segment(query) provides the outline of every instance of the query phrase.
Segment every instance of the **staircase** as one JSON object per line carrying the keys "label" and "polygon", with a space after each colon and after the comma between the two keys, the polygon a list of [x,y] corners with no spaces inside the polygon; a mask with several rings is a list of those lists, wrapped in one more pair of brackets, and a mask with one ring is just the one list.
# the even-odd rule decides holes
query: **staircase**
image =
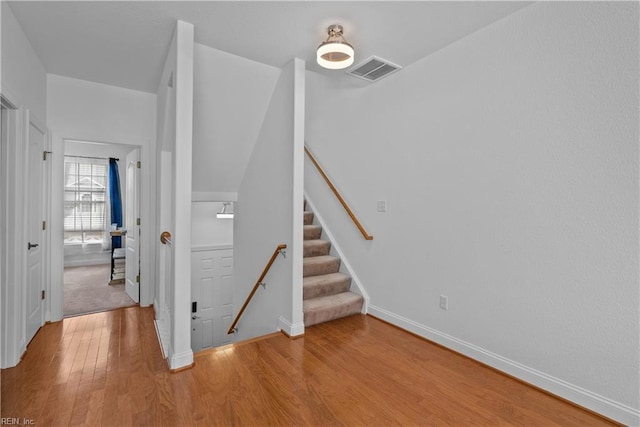
{"label": "staircase", "polygon": [[314,213],[308,210],[305,200],[304,221],[303,295],[303,303],[304,321],[305,327],[347,316],[360,313],[363,305],[363,297],[350,291],[351,277],[339,271],[341,260],[337,257],[330,255],[331,242],[321,239],[322,233],[322,227],[314,223]]}

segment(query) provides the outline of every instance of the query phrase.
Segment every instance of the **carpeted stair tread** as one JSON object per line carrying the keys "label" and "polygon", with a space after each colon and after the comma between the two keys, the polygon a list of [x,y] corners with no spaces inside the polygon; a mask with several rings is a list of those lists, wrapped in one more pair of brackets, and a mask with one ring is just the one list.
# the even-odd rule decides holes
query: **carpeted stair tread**
{"label": "carpeted stair tread", "polygon": [[340,258],[328,255],[322,255],[324,256],[319,256],[303,258],[303,277],[322,275],[338,272],[340,265]]}
{"label": "carpeted stair tread", "polygon": [[322,227],[319,225],[304,225],[304,240],[308,240],[319,239],[321,238],[322,231]]}
{"label": "carpeted stair tread", "polygon": [[349,290],[350,286],[351,278],[349,275],[338,272],[323,275],[307,277],[303,278],[303,299],[305,300],[318,297],[345,292]]}
{"label": "carpeted stair tread", "polygon": [[315,298],[303,301],[304,322],[305,326],[309,326],[328,321],[355,314],[360,313],[362,309],[363,299],[360,295],[350,292],[342,292],[342,293]]}
{"label": "carpeted stair tread", "polygon": [[313,224],[314,214],[313,212],[309,211],[304,211],[304,225],[311,225]]}
{"label": "carpeted stair tread", "polygon": [[329,241],[318,239],[311,240],[305,240],[303,243],[303,257],[311,257],[325,255],[329,255],[331,245]]}

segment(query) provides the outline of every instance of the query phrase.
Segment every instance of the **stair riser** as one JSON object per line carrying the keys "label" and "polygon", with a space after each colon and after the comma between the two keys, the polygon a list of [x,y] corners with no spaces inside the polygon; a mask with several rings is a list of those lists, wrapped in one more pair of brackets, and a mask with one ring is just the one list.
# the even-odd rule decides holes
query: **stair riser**
{"label": "stair riser", "polygon": [[309,225],[313,224],[314,217],[314,213],[312,212],[304,212],[304,225]]}
{"label": "stair riser", "polygon": [[321,245],[315,245],[311,246],[309,245],[305,245],[303,251],[303,257],[311,257],[318,256],[329,255],[330,249],[330,242],[326,242]]}
{"label": "stair riser", "polygon": [[320,227],[305,227],[304,230],[304,239],[307,240],[321,239],[322,230]]}
{"label": "stair riser", "polygon": [[320,275],[326,274],[335,273],[339,271],[340,263],[340,259],[333,260],[321,263],[307,263],[303,262],[303,277],[315,276]]}
{"label": "stair riser", "polygon": [[303,285],[303,299],[305,300],[322,296],[336,294],[348,291],[350,288],[350,278],[345,278],[344,280],[328,283],[320,285],[310,286]]}
{"label": "stair riser", "polygon": [[317,324],[333,320],[355,314],[361,313],[363,303],[362,299],[351,303],[333,307],[329,309],[304,313],[304,323],[306,327]]}

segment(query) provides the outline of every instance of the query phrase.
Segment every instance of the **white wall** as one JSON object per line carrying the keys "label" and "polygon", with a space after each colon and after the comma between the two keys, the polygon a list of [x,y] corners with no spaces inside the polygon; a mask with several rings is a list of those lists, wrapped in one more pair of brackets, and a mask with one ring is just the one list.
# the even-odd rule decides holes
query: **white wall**
{"label": "white wall", "polygon": [[[293,301],[294,288],[301,288],[302,277],[294,278],[294,263],[298,261],[296,255],[299,250],[299,263],[302,264],[302,193],[294,195],[294,162],[302,163],[303,159],[293,147],[302,146],[302,138],[297,132],[296,122],[304,118],[296,109],[294,103],[296,83],[303,72],[304,62],[295,60],[282,69],[278,80],[256,144],[238,192],[238,200],[235,206],[234,229],[234,288],[235,316],[278,244],[287,244],[287,258],[278,257],[264,281],[267,285],[266,290],[259,289],[239,322],[236,340],[242,340],[273,332],[282,327],[280,317],[290,328],[299,328],[302,318],[302,298],[300,293],[299,304]],[[293,233],[297,223],[293,213],[300,218],[300,233]]]}
{"label": "white wall", "polygon": [[2,72],[1,93],[9,95],[14,103],[29,109],[31,113],[44,122],[47,120],[46,104],[47,90],[46,71],[29,42],[12,12],[7,2],[2,2],[1,7],[2,40],[1,61]]}
{"label": "white wall", "polygon": [[197,192],[237,192],[259,132],[279,73],[279,69],[195,43],[194,56],[194,107],[193,142],[193,190]]}
{"label": "white wall", "polygon": [[[229,246],[233,245],[233,219],[218,219],[215,214],[221,211],[223,204],[222,202],[192,202],[192,219],[191,223],[192,235],[192,248],[211,246]],[[227,211],[233,211],[231,205]]]}
{"label": "white wall", "polygon": [[[55,155],[64,151],[64,140],[75,140],[108,143],[127,146],[130,150],[133,146],[141,147],[141,227],[142,231],[141,254],[141,306],[152,305],[155,279],[155,243],[157,238],[152,231],[155,230],[155,211],[152,207],[155,194],[155,108],[156,96],[148,93],[49,74],[47,78],[47,103],[48,125],[53,135],[53,167],[52,194],[62,194],[62,167],[63,157]],[[56,292],[57,286],[61,289],[62,279],[62,255],[54,250],[52,254],[52,299],[59,295],[59,300],[52,300],[52,313],[59,313],[62,318],[62,291]],[[52,205],[53,213],[58,216],[57,222],[52,222],[52,228],[62,230],[62,204]],[[53,232],[52,247],[62,247],[62,237]]]}
{"label": "white wall", "polygon": [[161,303],[160,313],[156,308],[156,313],[159,318],[157,323],[161,338],[167,332],[167,340],[161,339],[168,352],[167,356],[170,369],[177,369],[189,366],[193,363],[193,353],[191,347],[191,230],[192,160],[194,69],[194,25],[183,21],[177,21],[172,43],[168,52],[157,94],[158,132],[159,139],[156,157],[160,166],[158,180],[160,184],[156,200],[159,218],[157,235],[163,230],[170,231],[172,243],[164,246],[158,251],[159,257],[169,257],[171,266],[158,262],[159,282],[158,294],[165,296]]}
{"label": "white wall", "polygon": [[[350,90],[337,87],[328,79],[308,72],[307,141],[375,240],[364,241],[308,162],[305,171],[305,186],[371,296],[370,312],[622,422],[638,425],[640,360],[639,356],[638,121],[638,3],[538,3],[481,30],[367,88]],[[388,201],[388,213],[376,213],[376,200]],[[449,311],[439,309],[439,295],[449,296]]]}
{"label": "white wall", "polygon": [[[26,228],[23,220],[26,216],[25,187],[29,173],[26,167],[27,149],[25,127],[26,121],[32,119],[43,124],[46,119],[46,77],[45,70],[13,14],[7,2],[2,2],[0,6],[1,24],[1,59],[0,92],[4,98],[10,101],[15,109],[10,112],[8,143],[2,147],[3,154],[2,163],[3,189],[0,193],[0,204],[6,207],[5,214],[6,233],[2,237],[0,267],[2,274],[0,281],[2,309],[0,333],[0,367],[10,367],[16,365],[26,348],[25,319],[26,305],[25,286],[26,254],[23,246],[26,239]],[[44,248],[48,247],[48,233],[42,243]]]}

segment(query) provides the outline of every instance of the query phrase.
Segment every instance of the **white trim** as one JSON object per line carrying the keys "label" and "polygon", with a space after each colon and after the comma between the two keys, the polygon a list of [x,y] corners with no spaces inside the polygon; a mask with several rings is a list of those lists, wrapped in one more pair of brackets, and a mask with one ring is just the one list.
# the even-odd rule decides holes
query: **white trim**
{"label": "white trim", "polygon": [[160,347],[163,359],[167,359],[168,355],[168,348],[170,332],[168,329],[169,327],[168,323],[162,319],[156,319],[154,322],[156,333]]}
{"label": "white trim", "polygon": [[[22,216],[21,220],[23,235],[22,243],[30,240],[30,224],[28,219],[29,205],[29,200],[26,194],[30,188],[32,177],[30,160],[31,154],[30,134],[32,126],[44,136],[43,151],[48,149],[49,132],[44,122],[26,108],[24,115],[24,128],[21,142],[24,144],[23,155],[23,191],[24,191]],[[22,275],[25,285],[22,294],[22,312],[23,316],[22,335],[25,350],[28,343],[33,337],[27,337],[27,296],[28,286],[27,281],[28,277],[29,255],[24,252],[19,252],[22,260]],[[46,232],[42,229],[40,242],[41,248],[40,255],[41,277],[39,291],[47,291],[50,273],[48,269],[48,259],[50,255],[47,250],[48,241]],[[41,183],[40,217],[37,228],[41,231],[40,222],[48,216],[49,206],[45,203],[49,192],[45,187],[45,178],[50,187],[51,176],[45,176],[49,169],[42,159],[41,168]],[[50,317],[49,300],[44,301],[40,299],[40,319],[38,329],[44,325],[46,316]],[[44,153],[36,153],[39,157]]]}
{"label": "white trim", "polygon": [[595,412],[627,425],[635,426],[640,425],[640,411],[565,381],[496,354],[477,346],[408,319],[376,306],[369,304],[369,313],[374,316],[459,353],[542,389]]}
{"label": "white trim", "polygon": [[193,364],[194,360],[194,356],[193,352],[189,349],[189,350],[183,352],[177,353],[172,354],[168,360],[170,370],[171,369],[178,369],[188,367]]}
{"label": "white trim", "polygon": [[17,193],[15,206],[18,210],[18,215],[15,219],[15,228],[19,234],[16,243],[16,253],[17,257],[16,264],[20,269],[20,279],[17,283],[23,284],[20,287],[19,305],[20,315],[18,319],[20,327],[19,332],[19,342],[20,354],[25,353],[27,344],[26,337],[26,324],[27,316],[26,312],[27,296],[27,281],[28,257],[26,251],[24,251],[24,242],[28,242],[29,238],[28,221],[28,217],[27,213],[29,208],[27,195],[29,192],[29,136],[30,110],[23,106],[19,126],[21,129],[20,138],[16,140],[20,146],[20,160],[15,164],[19,165],[17,174],[20,178],[21,183],[17,183],[16,187],[21,192]]}
{"label": "white trim", "polygon": [[216,245],[208,245],[192,246],[191,250],[192,254],[194,252],[200,252],[216,250],[226,250],[233,249],[233,244],[218,244]]}
{"label": "white trim", "polygon": [[282,316],[280,316],[278,322],[278,330],[285,332],[289,337],[294,337],[304,335],[305,331],[305,327],[303,322],[297,322],[293,324],[286,319]]}
{"label": "white trim", "polygon": [[341,264],[351,277],[352,281],[352,285],[355,285],[355,289],[350,289],[363,297],[364,301],[361,313],[366,314],[368,311],[369,303],[370,299],[368,294],[354,270],[345,254],[340,247],[336,239],[331,232],[329,228],[316,207],[313,203],[306,191],[305,192],[305,198],[307,203],[313,212],[315,217],[321,225],[323,231],[331,243],[331,247],[336,253],[341,260]]}
{"label": "white trim", "polygon": [[172,299],[170,316],[171,322],[171,341],[170,362],[171,370],[189,365],[194,361],[191,345],[191,207],[192,184],[191,179],[192,165],[193,101],[194,38],[194,25],[178,19],[176,25],[175,36],[177,57],[174,70],[175,104],[175,143],[173,155],[172,178],[173,182],[172,219],[172,235],[173,269],[170,283],[172,287],[170,294]]}
{"label": "white trim", "polygon": [[87,257],[83,259],[79,259],[65,262],[64,264],[64,268],[71,267],[80,267],[98,265],[110,265],[110,253],[105,254],[100,254],[100,257]]}
{"label": "white trim", "polygon": [[238,200],[237,192],[204,192],[192,191],[192,202],[224,202],[229,201],[234,202]]}
{"label": "white trim", "polygon": [[[45,291],[46,298],[44,302],[44,322],[51,321],[52,296],[51,287],[52,266],[51,262],[52,252],[52,232],[51,228],[52,206],[52,161],[51,157],[47,157],[47,159],[44,163],[43,172],[44,183],[43,184],[44,197],[43,204],[43,219],[46,223],[46,227],[43,234],[43,246],[44,254],[43,265],[44,277],[43,288]],[[52,133],[47,129],[44,149],[52,153]]]}
{"label": "white trim", "polygon": [[2,305],[2,314],[0,336],[0,367],[5,368],[12,367],[18,364],[21,356],[25,349],[24,336],[20,331],[25,316],[22,308],[21,287],[17,285],[23,282],[21,263],[23,256],[23,245],[22,222],[24,217],[20,200],[23,193],[24,179],[19,176],[23,170],[19,167],[24,153],[24,128],[23,124],[24,108],[14,108],[18,105],[17,98],[8,95],[4,87],[1,95],[8,112],[7,128],[8,140],[3,150],[6,182],[2,182],[6,191],[0,192],[5,210],[6,237],[0,244],[4,245],[4,264],[0,297]]}
{"label": "white trim", "polygon": [[[290,251],[292,264],[291,313],[291,320],[294,326],[304,323],[303,302],[303,287],[304,223],[304,218],[301,209],[303,205],[304,197],[304,143],[305,121],[305,62],[296,57],[293,62],[294,78],[293,117],[292,182],[292,239]],[[304,333],[304,324],[301,332],[296,334]],[[290,332],[289,336],[296,335]]]}
{"label": "white trim", "polygon": [[[141,239],[140,260],[140,307],[146,307],[152,305],[154,300],[155,266],[155,218],[156,210],[150,207],[151,193],[156,194],[155,167],[155,160],[151,157],[155,152],[154,144],[148,147],[141,144],[97,141],[86,138],[66,137],[52,131],[52,135],[51,194],[50,219],[51,247],[61,249],[51,251],[50,290],[49,297],[50,321],[59,321],[63,319],[63,294],[64,266],[84,265],[73,261],[65,263],[62,249],[64,245],[63,238],[63,180],[65,143],[70,142],[78,142],[86,144],[103,145],[110,145],[116,147],[128,147],[132,149],[139,149],[142,163],[141,174],[140,216],[143,230]],[[59,193],[59,197],[52,196]]]}

